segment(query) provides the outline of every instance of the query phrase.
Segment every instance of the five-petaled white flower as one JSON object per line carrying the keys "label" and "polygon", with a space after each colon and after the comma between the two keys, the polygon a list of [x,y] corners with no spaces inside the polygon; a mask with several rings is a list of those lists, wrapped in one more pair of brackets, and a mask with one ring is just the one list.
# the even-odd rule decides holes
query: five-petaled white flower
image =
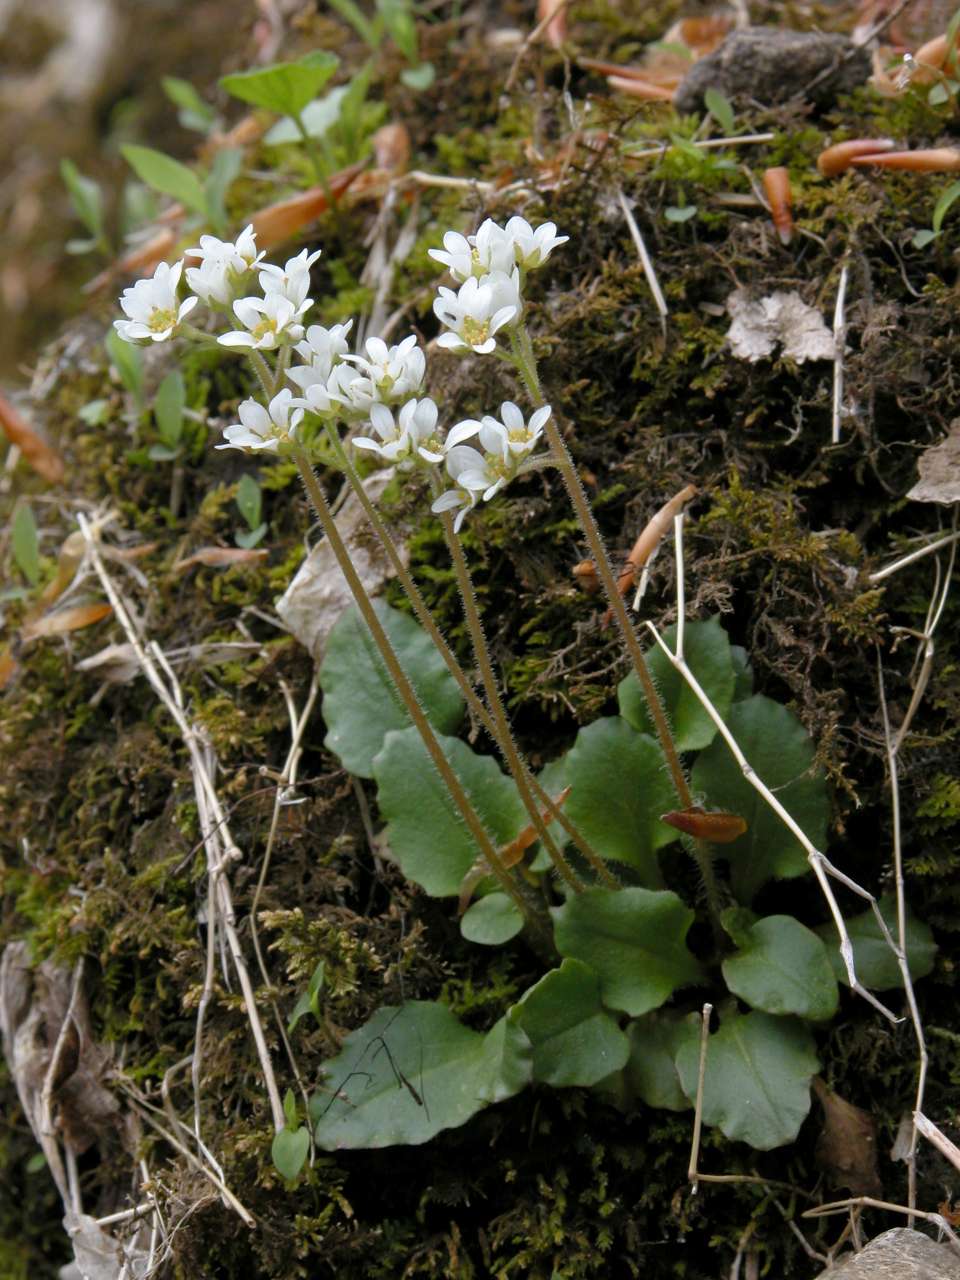
{"label": "five-petaled white flower", "polygon": [[197,296],[207,303],[230,304],[245,286],[249,274],[264,255],[256,251],[256,237],[251,223],[234,242],[223,241],[212,235],[202,235],[199,246],[186,251],[186,257],[200,259],[200,265],[186,268],[187,284]]}
{"label": "five-petaled white flower", "polygon": [[519,271],[515,269],[510,275],[502,272],[492,272],[479,279],[470,276],[457,292],[441,287],[434,303],[434,313],[454,332],[442,334],[437,340],[437,345],[459,352],[471,350],[478,354],[486,354],[496,349],[495,335],[501,328],[518,322],[523,311],[519,290]]}
{"label": "five-petaled white flower", "polygon": [[245,347],[270,350],[285,344],[298,342],[304,335],[304,327],[297,321],[310,306],[309,299],[298,308],[295,304],[278,292],[271,292],[262,299],[251,297],[239,299],[232,305],[234,313],[244,326],[244,330],[234,331],[219,336],[218,343],[231,347]]}
{"label": "five-petaled white flower", "polygon": [[165,341],[172,337],[180,323],[198,303],[197,297],[191,297],[178,304],[177,291],[183,266],[182,261],[172,266],[161,262],[152,278],[142,280],[124,290],[120,298],[120,305],[128,319],[114,321],[114,327],[121,338],[130,343],[140,345],[150,341],[157,342]]}
{"label": "five-petaled white flower", "polygon": [[515,216],[509,219],[503,233],[513,243],[517,264],[526,269],[534,269],[544,264],[553,250],[570,239],[566,236],[558,236],[556,224],[552,222],[542,224],[534,229],[523,217]]}
{"label": "five-petaled white flower", "polygon": [[495,271],[510,273],[516,262],[514,244],[501,227],[488,218],[475,234],[468,237],[453,231],[446,232],[443,239],[444,250],[430,249],[428,254],[447,267],[454,279],[461,283],[472,276],[480,277]]}
{"label": "five-petaled white flower", "polygon": [[293,303],[299,309],[307,300],[310,284],[310,269],[315,261],[321,256],[321,249],[309,254],[305,248],[300,254],[288,260],[282,269],[274,264],[264,263],[260,270],[258,278],[264,294],[279,293]]}
{"label": "five-petaled white flower", "polygon": [[410,335],[399,344],[390,347],[379,337],[368,338],[365,343],[366,356],[357,355],[345,356],[346,361],[353,363],[368,385],[356,388],[353,393],[354,397],[369,394],[371,402],[377,400],[387,403],[397,403],[416,393],[421,386],[425,375],[425,356],[414,335]]}
{"label": "five-petaled white flower", "polygon": [[[548,405],[535,410],[527,423],[519,406],[509,401],[501,405],[501,422],[489,415],[484,417],[479,427],[479,440],[487,452],[499,454],[504,464],[513,459],[518,463],[532,452],[543,433],[543,428],[552,413]],[[463,434],[460,439],[468,438]]]}
{"label": "five-petaled white flower", "polygon": [[306,331],[305,339],[293,348],[308,363],[288,369],[288,378],[304,391],[311,386],[325,383],[335,365],[342,360],[348,349],[347,336],[354,323],[350,321],[327,328],[319,325],[312,325]]}
{"label": "five-petaled white flower", "polygon": [[217,449],[233,448],[277,451],[280,445],[294,439],[296,431],[303,417],[303,410],[293,399],[293,393],[288,389],[283,389],[270,401],[268,409],[252,398],[240,403],[239,410],[240,423],[229,426],[223,431],[227,443],[216,445]]}
{"label": "five-petaled white flower", "polygon": [[444,459],[443,447],[436,434],[438,412],[436,404],[429,398],[409,400],[402,406],[395,421],[392,410],[382,403],[373,403],[370,408],[370,423],[380,439],[376,440],[369,437],[356,437],[353,442],[355,447],[377,453],[385,460],[407,469],[418,457],[429,463],[441,463]]}

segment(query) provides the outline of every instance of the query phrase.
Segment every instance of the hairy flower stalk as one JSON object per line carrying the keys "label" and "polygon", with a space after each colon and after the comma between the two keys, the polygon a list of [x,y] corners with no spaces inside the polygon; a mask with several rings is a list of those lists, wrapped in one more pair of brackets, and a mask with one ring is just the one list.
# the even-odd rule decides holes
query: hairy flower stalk
{"label": "hairy flower stalk", "polygon": [[[503,703],[483,630],[471,577],[461,544],[453,528],[453,517],[445,511],[441,517],[464,608],[464,613],[487,700],[497,731],[494,737],[500,748],[539,838],[562,878],[578,893],[583,887],[546,825],[530,786],[531,775],[517,748]],[[586,858],[601,880],[610,888],[618,888],[618,883],[595,852],[590,850]]]}
{"label": "hairy flower stalk", "polygon": [[[542,786],[520,753],[516,752],[516,769],[510,764],[497,723],[474,689],[438,627],[417,584],[400,555],[395,540],[352,465],[334,423],[328,422],[327,432],[336,458],[387,555],[393,570],[413,608],[415,613],[457,684],[472,715],[478,720],[505,758],[530,815],[547,813],[551,823],[556,821],[608,888],[618,888],[619,883],[576,826]],[[521,774],[536,802],[532,807],[527,801],[519,778]]]}
{"label": "hairy flower stalk", "polygon": [[[681,809],[693,808],[693,799],[674,740],[667,715],[658,691],[649,672],[643,650],[621,594],[598,527],[572,458],[558,426],[552,416],[544,424],[544,431],[578,520],[583,531],[605,595],[628,650],[647,702]],[[526,326],[521,323],[511,334],[511,346],[515,365],[534,403],[541,406],[546,403],[540,384],[532,342]],[[722,900],[714,869],[710,848],[703,840],[692,840],[694,857],[701,875],[711,916],[717,922],[722,906]]]}
{"label": "hairy flower stalk", "polygon": [[421,737],[433,764],[445,784],[458,811],[466,823],[484,858],[502,887],[520,911],[535,937],[552,949],[546,924],[533,910],[504,864],[459,779],[446,758],[417,696],[400,663],[373,607],[372,602],[352,562],[308,457],[300,445],[294,441],[291,452],[298,465],[305,488],[341,570],[407,712]]}

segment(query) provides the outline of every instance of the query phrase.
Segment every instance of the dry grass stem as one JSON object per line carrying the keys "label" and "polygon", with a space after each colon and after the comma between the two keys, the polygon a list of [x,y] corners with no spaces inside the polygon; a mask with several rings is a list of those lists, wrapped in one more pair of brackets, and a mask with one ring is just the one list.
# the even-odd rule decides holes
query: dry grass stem
{"label": "dry grass stem", "polygon": [[[222,928],[242,991],[245,1007],[261,1065],[275,1129],[279,1131],[285,1124],[282,1103],[257,1008],[253,989],[236,930],[232,894],[227,873],[230,864],[243,856],[231,835],[227,819],[213,783],[216,764],[215,756],[203,730],[189,720],[185,709],[181,687],[163,653],[155,643],[144,644],[126,605],[105,567],[96,538],[82,514],[77,516],[95,571],[147,679],[178,727],[189,753],[200,822],[207,859],[209,916],[206,927],[211,934]],[[212,980],[209,949],[204,991]],[[201,1047],[198,1035],[194,1053],[200,1058]],[[197,1068],[194,1082],[199,1087],[199,1072]]]}
{"label": "dry grass stem", "polygon": [[698,1078],[690,1158],[688,1166],[688,1176],[694,1195],[698,1188],[698,1174],[697,1170],[702,1128],[702,1111],[706,1061],[709,1039],[709,1025],[713,1007],[710,1003],[705,1003],[702,1009]]}
{"label": "dry grass stem", "polygon": [[642,235],[621,189],[617,187],[617,196],[630,234],[638,253],[645,276],[660,317],[662,330],[665,336],[668,308],[653,265]]}
{"label": "dry grass stem", "polygon": [[834,347],[832,417],[831,442],[836,445],[840,443],[841,422],[843,402],[844,378],[844,360],[846,341],[846,297],[849,274],[849,266],[845,263],[841,270],[833,322]]}

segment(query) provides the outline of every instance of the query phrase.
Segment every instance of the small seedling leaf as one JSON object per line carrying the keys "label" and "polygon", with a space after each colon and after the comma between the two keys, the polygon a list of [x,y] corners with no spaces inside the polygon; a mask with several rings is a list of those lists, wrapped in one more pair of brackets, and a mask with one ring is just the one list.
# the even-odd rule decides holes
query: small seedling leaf
{"label": "small seedling leaf", "polygon": [[960,181],[955,181],[946,188],[937,201],[932,218],[932,229],[934,233],[939,233],[942,228],[943,222],[948,212],[960,196]]}
{"label": "small seedling leaf", "polygon": [[690,220],[697,214],[698,210],[697,205],[686,205],[684,206],[669,206],[664,209],[664,215],[667,220],[674,223],[684,223]]}
{"label": "small seedling leaf", "polygon": [[[810,1108],[810,1081],[819,1068],[812,1033],[796,1018],[778,1018],[761,1012],[732,1016],[709,1038],[705,1072],[702,1115],[705,1123],[718,1126],[727,1137],[746,1142],[758,1150],[768,1150],[793,1142]],[[682,1044],[676,1059],[684,1093],[691,1102],[696,1098],[700,1053],[699,1038]]]}
{"label": "small seedling leaf", "polygon": [[242,148],[224,148],[217,149],[213,158],[212,165],[204,183],[204,187],[207,203],[208,216],[214,229],[222,233],[225,229],[228,221],[225,204],[226,193],[241,171],[243,158]]}
{"label": "small seedling leaf", "polygon": [[433,83],[435,79],[435,68],[431,62],[423,62],[414,67],[406,68],[401,71],[400,79],[407,87],[421,92],[427,90]]}
{"label": "small seedling leaf", "polygon": [[532,1079],[532,1046],[512,1013],[501,1019],[486,1035],[464,1027],[444,1004],[418,1001],[380,1009],[369,1022],[348,1036],[339,1055],[324,1065],[325,1087],[310,1101],[317,1145],[323,1150],[379,1148],[400,1144],[422,1144],[443,1130],[461,1126],[482,1108],[515,1095]]}
{"label": "small seedling leaf", "polygon": [[[379,810],[388,824],[386,836],[390,851],[406,877],[421,886],[428,894],[439,897],[459,895],[461,882],[482,854],[429,757],[417,730],[413,728],[390,732],[371,766],[377,782]],[[513,780],[502,774],[494,758],[478,755],[457,739],[439,736],[440,745],[496,847],[509,842],[526,823],[527,817]]]}
{"label": "small seedling leaf", "polygon": [[32,509],[28,503],[21,503],[17,508],[13,518],[11,532],[11,548],[16,565],[31,585],[36,587],[41,577],[38,531]]}
{"label": "small seedling leaf", "polygon": [[288,1032],[292,1033],[299,1021],[305,1014],[311,1013],[319,1023],[321,1015],[319,998],[325,979],[325,961],[320,961],[313,972],[306,990],[302,992],[295,1005],[288,1022]]}
{"label": "small seedling leaf", "polygon": [[[386,733],[409,725],[408,717],[367,628],[355,607],[350,607],[332,628],[319,679],[323,690],[323,714],[328,730],[324,745],[338,755],[345,768],[360,777],[373,777],[373,758],[381,750]],[[463,701],[459,689],[428,635],[413,619],[383,603],[375,602],[375,607],[402,667],[414,686],[430,720],[440,733],[452,733],[459,727],[463,711]]]}
{"label": "small seedling leaf", "polygon": [[185,402],[185,390],[183,377],[178,369],[167,374],[160,384],[154,402],[154,414],[159,434],[163,442],[169,449],[174,450],[179,446],[183,427],[183,413]]}
{"label": "small seedling leaf", "polygon": [[628,888],[617,891],[593,888],[570,898],[562,907],[552,909],[557,948],[561,955],[581,960],[595,970],[600,978],[603,1003],[610,1009],[621,1010],[636,1017],[661,1006],[678,987],[698,981],[701,968],[686,946],[685,939],[695,914],[673,892]]}
{"label": "small seedling leaf", "polygon": [[587,965],[576,959],[565,959],[559,968],[552,970],[524,995],[518,1006],[518,1023],[533,1045],[533,1080],[556,1086],[590,1086],[625,1066],[629,1052],[628,1040],[612,1015],[602,1008],[599,975]]}
{"label": "small seedling leaf", "polygon": [[729,100],[724,94],[714,87],[708,87],[704,94],[704,102],[707,109],[725,135],[731,135],[735,127],[735,120],[733,108]]}
{"label": "small seedling leaf", "polygon": [[265,537],[268,527],[265,521],[253,529],[242,531],[236,531],[234,536],[236,545],[240,548],[245,549],[250,549],[255,547]]}
{"label": "small seedling leaf", "polygon": [[500,945],[510,940],[522,930],[524,921],[520,910],[505,893],[493,892],[473,903],[463,915],[460,922],[461,935],[467,940],[478,944],[493,946]]}
{"label": "small seedling leaf", "polygon": [[92,238],[89,246],[94,247],[100,242],[103,235],[103,217],[102,196],[98,184],[82,174],[70,159],[62,159],[60,167],[61,175],[70,195],[73,208]]}
{"label": "small seedling leaf", "polygon": [[[697,758],[692,771],[693,790],[705,796],[705,807],[729,810],[743,817],[748,825],[745,835],[720,849],[718,855],[730,861],[732,886],[739,901],[749,903],[762,885],[772,878],[797,877],[808,868],[803,846],[744,776],[722,738],[718,738]],[[829,814],[827,788],[822,776],[811,771],[815,749],[804,727],[788,709],[761,694],[733,704],[725,721],[750,764],[817,849],[823,846]]]}
{"label": "small seedling leaf", "polygon": [[134,398],[139,408],[143,409],[144,399],[144,382],[143,359],[140,349],[122,339],[112,326],[105,337],[105,347],[123,385]]}
{"label": "small seedling leaf", "polygon": [[258,483],[250,474],[245,473],[239,482],[236,497],[236,503],[239,510],[250,529],[255,529],[260,525],[262,517],[262,492]]}
{"label": "small seedling leaf", "polygon": [[793,917],[781,915],[762,918],[748,929],[737,953],[723,961],[722,972],[728,988],[753,1008],[772,1014],[794,1014],[811,1021],[823,1021],[833,1016],[838,1007],[838,988],[823,941]]}
{"label": "small seedling leaf", "polygon": [[[716,707],[721,717],[725,718],[732,702],[737,678],[737,667],[728,637],[717,617],[706,621],[687,623],[685,627],[684,652],[686,660],[698,682]],[[658,690],[669,718],[678,750],[699,750],[709,745],[716,736],[716,727],[690,688],[657,644],[646,653],[647,666]],[[621,715],[638,731],[649,734],[655,732],[643,690],[636,675],[632,672],[618,686],[618,698]],[[677,628],[673,625],[664,634],[664,640],[673,651],[676,647]]]}
{"label": "small seedling leaf", "polygon": [[297,1129],[285,1128],[276,1133],[272,1145],[271,1152],[274,1165],[279,1173],[288,1181],[294,1180],[299,1174],[306,1160],[310,1145],[310,1134],[306,1127],[301,1125]]}
{"label": "small seedling leaf", "polygon": [[233,96],[252,105],[283,115],[297,117],[334,73],[340,61],[334,54],[321,50],[315,50],[298,61],[275,64],[267,67],[221,77],[220,86]]}
{"label": "small seedling leaf", "polygon": [[139,178],[150,187],[179,201],[193,211],[208,216],[207,198],[201,181],[191,169],[162,152],[143,146],[128,144],[121,148],[122,154]]}
{"label": "small seedling leaf", "polygon": [[204,133],[208,132],[216,119],[215,112],[202,98],[194,86],[187,81],[178,77],[168,76],[161,79],[162,88],[170,101],[179,108],[178,119],[182,127]]}

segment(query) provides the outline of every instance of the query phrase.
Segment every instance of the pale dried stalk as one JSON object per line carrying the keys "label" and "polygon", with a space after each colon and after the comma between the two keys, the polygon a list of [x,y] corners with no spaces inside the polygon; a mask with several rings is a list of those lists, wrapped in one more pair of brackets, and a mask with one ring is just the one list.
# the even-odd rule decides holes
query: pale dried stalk
{"label": "pale dried stalk", "polygon": [[868,1197],[862,1196],[821,1205],[805,1211],[801,1216],[805,1218],[815,1218],[843,1213],[854,1208],[874,1208],[920,1218],[937,1226],[945,1235],[953,1248],[960,1254],[960,1241],[948,1222],[941,1214],[914,1209],[905,1206]]}
{"label": "pale dried stalk", "polygon": [[[732,146],[765,143],[773,140],[776,135],[772,133],[760,133],[717,139],[692,140],[691,145],[705,150]],[[672,144],[665,143],[659,146],[636,152],[623,152],[620,158],[630,161],[640,159],[659,157],[671,148]]]}
{"label": "pale dried stalk", "polygon": [[[41,1093],[39,1122],[41,1135],[49,1139],[59,1152],[56,1140],[56,1128],[53,1117],[53,1094],[62,1057],[66,1047],[68,1033],[73,1021],[83,974],[84,958],[81,954],[74,968],[68,1006],[58,1032],[53,1051],[45,1075]],[[67,1174],[66,1185],[69,1195],[69,1202],[58,1180],[58,1187],[64,1200],[65,1207],[70,1206],[77,1215],[83,1211],[76,1176],[75,1156],[68,1144],[65,1148],[67,1163]]]}
{"label": "pale dried stalk", "polygon": [[[928,1067],[928,1056],[922,1022],[916,1000],[906,952],[906,917],[902,849],[899,783],[897,758],[902,739],[901,732],[894,738],[891,731],[884,684],[882,664],[878,654],[878,683],[888,769],[890,779],[896,900],[897,906],[898,944],[896,954],[918,1048],[919,1058],[915,1108],[915,1116],[922,1111]],[[911,1209],[916,1208],[916,1155],[918,1126],[914,1117],[906,1160],[908,1172],[908,1202]],[[904,719],[904,728],[912,714],[913,701]]]}
{"label": "pale dried stalk", "polygon": [[[182,692],[175,675],[156,644],[144,645],[123,600],[106,570],[96,539],[82,514],[77,516],[97,575],[146,677],[177,726],[190,755],[195,791],[207,855],[208,875],[213,886],[210,900],[219,910],[226,939],[242,991],[245,1007],[259,1057],[275,1128],[278,1132],[285,1124],[282,1103],[258,1011],[252,986],[236,930],[232,895],[226,872],[227,865],[243,856],[231,836],[227,818],[214,788],[207,756],[213,761],[213,754],[203,731],[189,720],[183,706]],[[215,919],[211,916],[207,929],[215,929]]]}
{"label": "pale dried stalk", "polygon": [[[832,877],[870,904],[881,932],[894,954],[897,949],[878,907],[874,896],[834,867],[821,851],[817,850],[805,833],[753,769],[724,721],[688,666],[684,657],[671,651],[651,621],[645,624],[664,653],[686,682],[717,728],[738,764],[745,779],[762,797],[793,834],[803,848],[833,917],[840,941],[840,949],[851,988],[892,1022],[901,1020],[860,983],[855,971],[852,944],[838,904],[828,879]],[[682,532],[676,558],[677,580],[683,575]],[[683,519],[683,515],[675,517],[675,528]]]}
{"label": "pale dried stalk", "polygon": [[638,253],[645,276],[660,317],[662,331],[666,336],[666,327],[668,308],[652,261],[641,233],[621,189],[617,187],[617,196],[630,234]]}
{"label": "pale dried stalk", "polygon": [[913,1115],[915,1129],[935,1147],[956,1169],[960,1170],[960,1149],[942,1133],[938,1127],[923,1114],[918,1108]]}
{"label": "pale dried stalk", "polygon": [[927,555],[940,550],[960,540],[960,532],[954,532],[937,539],[906,555],[880,570],[874,572],[868,575],[867,581],[875,585],[910,564]]}
{"label": "pale dried stalk", "polygon": [[834,354],[832,416],[831,442],[836,445],[840,442],[842,408],[844,381],[844,359],[846,340],[846,327],[845,308],[849,269],[845,263],[841,269],[833,323]]}
{"label": "pale dried stalk", "polygon": [[701,1016],[701,1029],[697,1087],[693,1131],[691,1145],[691,1152],[688,1167],[688,1176],[694,1195],[698,1189],[698,1174],[697,1170],[702,1128],[702,1111],[706,1061],[709,1039],[709,1025],[713,1007],[710,1003],[704,1003]]}

